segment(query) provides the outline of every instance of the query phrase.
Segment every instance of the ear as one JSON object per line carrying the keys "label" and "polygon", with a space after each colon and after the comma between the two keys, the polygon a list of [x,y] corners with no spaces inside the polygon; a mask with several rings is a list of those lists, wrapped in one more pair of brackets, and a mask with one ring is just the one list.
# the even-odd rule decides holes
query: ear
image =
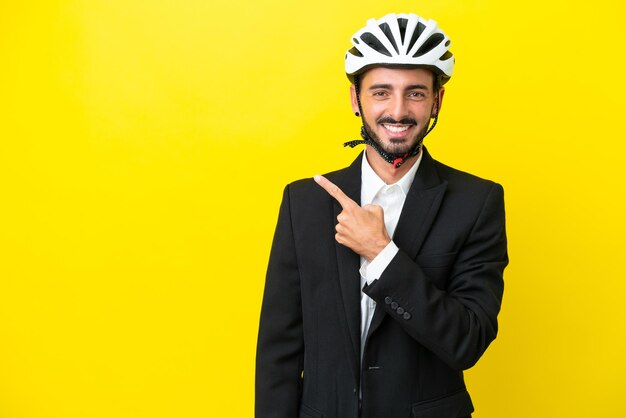
{"label": "ear", "polygon": [[356,92],[354,84],[351,84],[350,89],[351,104],[353,113],[361,112],[360,111],[358,105],[356,94]]}
{"label": "ear", "polygon": [[438,99],[435,100],[433,104],[432,115],[433,118],[436,114],[437,116],[441,110],[445,90],[444,86],[439,89],[438,95]]}

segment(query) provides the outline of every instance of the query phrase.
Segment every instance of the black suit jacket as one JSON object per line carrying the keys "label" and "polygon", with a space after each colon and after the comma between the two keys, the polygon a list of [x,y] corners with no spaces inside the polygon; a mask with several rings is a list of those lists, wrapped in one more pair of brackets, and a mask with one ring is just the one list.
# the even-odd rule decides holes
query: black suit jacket
{"label": "black suit jacket", "polygon": [[[497,333],[497,319],[503,292],[503,271],[508,262],[505,229],[503,190],[500,185],[451,168],[435,161],[424,148],[424,156],[406,199],[393,239],[400,250],[380,277],[362,290],[378,303],[360,362],[360,295],[359,256],[335,241],[334,236],[340,205],[311,179],[294,182],[285,188],[267,273],[257,348],[255,409],[257,418],[323,417],[328,418],[453,418],[469,416],[474,408],[465,387],[462,372],[476,363]],[[361,162],[360,155],[349,168],[330,173],[326,176],[356,202],[360,202]]]}

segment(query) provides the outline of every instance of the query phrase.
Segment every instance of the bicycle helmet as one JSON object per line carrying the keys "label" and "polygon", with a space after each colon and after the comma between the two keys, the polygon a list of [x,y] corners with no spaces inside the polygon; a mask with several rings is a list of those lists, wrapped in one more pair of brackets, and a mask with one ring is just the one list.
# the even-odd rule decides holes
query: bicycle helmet
{"label": "bicycle helmet", "polygon": [[355,33],[352,37],[351,42],[353,46],[345,55],[345,72],[352,83],[355,75],[363,73],[368,69],[375,66],[428,67],[441,77],[441,83],[445,84],[452,75],[454,64],[454,58],[449,49],[451,43],[449,37],[439,28],[434,20],[426,20],[414,14],[399,14],[391,13],[377,20],[373,19],[368,20],[366,26]]}

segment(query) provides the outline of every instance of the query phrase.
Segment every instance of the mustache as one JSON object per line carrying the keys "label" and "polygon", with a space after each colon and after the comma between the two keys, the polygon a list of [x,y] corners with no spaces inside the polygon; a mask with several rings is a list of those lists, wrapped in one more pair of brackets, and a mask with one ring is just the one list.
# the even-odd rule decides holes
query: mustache
{"label": "mustache", "polygon": [[405,117],[397,121],[389,116],[385,116],[380,118],[375,121],[379,124],[394,124],[413,125],[417,125],[417,121],[413,118],[409,117]]}

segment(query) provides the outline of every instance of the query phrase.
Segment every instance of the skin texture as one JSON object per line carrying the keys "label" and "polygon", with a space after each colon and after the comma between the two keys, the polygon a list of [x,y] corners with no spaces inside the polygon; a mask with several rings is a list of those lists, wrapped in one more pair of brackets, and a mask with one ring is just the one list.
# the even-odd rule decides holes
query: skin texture
{"label": "skin texture", "polygon": [[[439,101],[435,100],[437,95],[433,90],[433,73],[429,70],[420,68],[414,69],[396,69],[380,67],[368,70],[361,79],[361,105],[366,126],[370,134],[387,152],[400,153],[406,152],[412,148],[427,129],[430,119],[440,110],[444,92],[443,86],[439,91]],[[341,204],[343,210],[338,216],[335,239],[369,261],[373,260],[391,240],[384,226],[384,210],[378,205],[366,205],[361,207],[351,199],[337,186],[322,176],[316,175],[314,180]],[[367,146],[366,155],[369,163],[378,176],[388,184],[393,184],[402,178],[416,162],[419,154],[408,159],[401,167],[397,168],[385,161],[371,146]],[[350,89],[353,112],[359,112],[354,84]]]}

